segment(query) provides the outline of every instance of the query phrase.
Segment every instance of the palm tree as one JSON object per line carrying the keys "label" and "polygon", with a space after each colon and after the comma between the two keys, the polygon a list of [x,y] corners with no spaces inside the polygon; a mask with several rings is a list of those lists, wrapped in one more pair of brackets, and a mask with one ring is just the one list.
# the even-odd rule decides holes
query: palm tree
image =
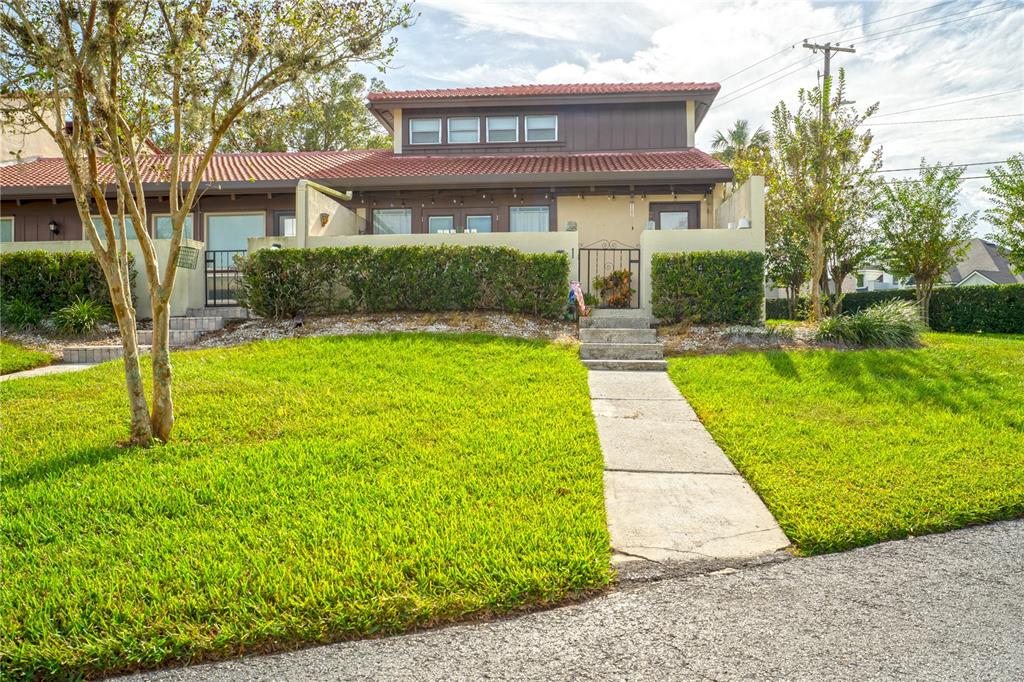
{"label": "palm tree", "polygon": [[770,143],[769,133],[759,126],[750,136],[748,120],[739,119],[735,122],[734,126],[725,133],[720,130],[716,131],[714,139],[712,143],[713,155],[720,160],[728,164],[743,157],[750,150],[757,148],[766,148]]}

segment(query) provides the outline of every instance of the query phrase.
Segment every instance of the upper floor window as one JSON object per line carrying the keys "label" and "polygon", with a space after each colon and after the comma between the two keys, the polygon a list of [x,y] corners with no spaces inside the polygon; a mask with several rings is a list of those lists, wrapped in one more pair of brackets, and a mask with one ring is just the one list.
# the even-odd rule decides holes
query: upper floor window
{"label": "upper floor window", "polygon": [[448,143],[478,143],[480,140],[480,133],[479,118],[475,117],[448,118]]}
{"label": "upper floor window", "polygon": [[557,140],[557,115],[529,115],[525,117],[525,137],[527,142],[553,141]]}
{"label": "upper floor window", "polygon": [[439,144],[441,140],[441,118],[430,118],[428,119],[414,119],[410,120],[410,144]]}
{"label": "upper floor window", "polygon": [[518,116],[498,116],[496,117],[487,117],[486,121],[487,129],[487,142],[518,142]]}

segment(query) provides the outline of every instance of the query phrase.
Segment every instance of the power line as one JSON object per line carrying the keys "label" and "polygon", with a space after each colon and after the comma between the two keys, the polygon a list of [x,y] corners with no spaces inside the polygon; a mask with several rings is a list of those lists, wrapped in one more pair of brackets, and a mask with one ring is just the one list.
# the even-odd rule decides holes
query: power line
{"label": "power line", "polygon": [[[913,23],[906,26],[873,34],[864,35],[857,39],[852,39],[845,42],[862,44],[895,37],[907,34],[979,17],[1005,9],[1012,2],[1001,2],[994,6],[990,5],[972,8],[961,12],[953,13],[921,22]],[[955,17],[981,8],[988,7],[988,11],[952,19],[949,17]],[[938,21],[938,23],[926,23],[932,21]]]}
{"label": "power line", "polygon": [[930,104],[926,106],[916,106],[912,109],[904,109],[897,112],[890,112],[887,114],[877,114],[872,118],[880,118],[884,116],[895,116],[898,114],[908,114],[911,112],[919,112],[928,109],[936,109],[940,106],[947,106],[950,104],[957,104],[970,101],[976,101],[979,99],[986,99],[990,97],[997,97],[1000,95],[1010,94],[1014,92],[1020,92],[1023,88],[1016,88],[1012,90],[1005,90],[1001,92],[995,92],[985,95],[979,95],[976,97],[966,97],[962,99],[953,99],[935,104]]}
{"label": "power line", "polygon": [[[1000,161],[986,162],[977,162],[957,164],[949,164],[944,167],[956,167],[954,168],[987,165],[994,165],[1006,163],[1005,159]],[[922,170],[930,167],[921,166],[917,167],[912,167],[892,169],[879,169],[875,171],[870,171],[873,173],[881,173],[896,172],[918,170]]]}
{"label": "power line", "polygon": [[[917,183],[924,182],[924,179],[914,178],[891,178],[889,179],[885,179],[878,181],[884,184],[907,183]],[[971,180],[989,179],[988,175],[979,175],[975,176],[964,176],[956,180],[959,182]]]}
{"label": "power line", "polygon": [[809,65],[815,58],[813,54],[809,58],[805,58],[797,67],[787,72],[776,78],[746,92],[728,98],[722,102],[717,103],[718,107],[724,106],[772,84],[788,76],[793,74]]}
{"label": "power line", "polygon": [[752,81],[744,85],[729,93],[727,99],[731,99],[737,96],[741,92],[758,83],[798,64],[808,63],[813,60],[805,56],[797,60],[789,63],[782,67],[762,77]]}
{"label": "power line", "polygon": [[921,124],[945,122],[958,122],[1019,117],[1024,116],[1024,114],[1007,114],[1005,115],[1000,115],[973,117],[957,118],[937,119],[908,121],[888,122],[874,123],[866,121],[859,125],[863,126],[904,125],[911,124]]}
{"label": "power line", "polygon": [[796,45],[794,44],[780,50],[768,56],[721,79],[719,82],[722,83],[763,63],[775,57],[784,53],[788,50],[795,49]]}

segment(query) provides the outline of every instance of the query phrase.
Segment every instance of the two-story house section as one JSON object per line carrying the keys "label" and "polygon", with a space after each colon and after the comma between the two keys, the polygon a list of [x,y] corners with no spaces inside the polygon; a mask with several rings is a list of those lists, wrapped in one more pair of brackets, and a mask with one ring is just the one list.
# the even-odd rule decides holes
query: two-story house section
{"label": "two-story house section", "polygon": [[[209,297],[220,278],[230,277],[233,257],[259,247],[376,246],[448,244],[507,246],[530,252],[565,252],[571,260],[572,276],[588,289],[596,276],[613,270],[630,269],[637,293],[632,305],[649,308],[649,262],[656,251],[764,250],[763,182],[758,177],[737,188],[731,169],[694,146],[694,137],[720,88],[716,83],[673,83],[534,85],[379,92],[369,94],[367,106],[393,137],[392,149],[215,155],[188,226],[190,241],[201,252],[192,301],[205,289],[207,305],[234,303]],[[62,159],[38,158],[0,166],[2,248],[90,249],[75,210]],[[160,153],[156,150],[153,176],[146,185],[150,224],[145,227],[158,242],[168,239],[167,188],[159,179]],[[129,238],[141,227],[129,225]]]}

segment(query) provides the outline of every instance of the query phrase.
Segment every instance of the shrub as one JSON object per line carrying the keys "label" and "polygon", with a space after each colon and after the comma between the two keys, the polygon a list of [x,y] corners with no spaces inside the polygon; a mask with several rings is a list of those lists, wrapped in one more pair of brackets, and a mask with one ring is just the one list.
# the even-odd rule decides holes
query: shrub
{"label": "shrub", "polygon": [[4,327],[17,330],[38,325],[44,317],[44,313],[35,304],[19,299],[0,301],[0,323]]}
{"label": "shrub", "polygon": [[652,257],[652,306],[654,315],[665,323],[684,321],[696,323],[760,324],[764,309],[764,255],[755,252],[715,251],[671,254],[659,253]]}
{"label": "shrub", "polygon": [[925,329],[916,303],[902,300],[889,300],[851,314],[846,313],[826,319],[820,324],[817,334],[818,340],[838,342],[853,346],[880,347],[905,347],[919,344],[921,334]]}
{"label": "shrub", "polygon": [[[933,292],[929,310],[930,327],[935,331],[952,332],[1024,333],[1024,284],[951,287],[936,288]],[[897,300],[916,300],[915,292],[911,289],[890,290],[846,294],[843,299],[843,313],[854,313],[884,301]],[[784,299],[780,301],[772,300],[768,302],[768,318],[788,319],[788,311]]]}
{"label": "shrub", "polygon": [[[100,264],[92,252],[52,253],[38,250],[15,252],[0,254],[0,297],[5,301],[19,300],[29,302],[37,308],[46,316],[71,304],[80,298],[91,300],[104,305],[110,305],[109,291]],[[136,274],[132,257],[129,253],[129,273],[133,291]]]}
{"label": "shrub", "polygon": [[594,278],[593,287],[597,292],[602,306],[613,308],[626,308],[630,307],[632,296],[636,291],[631,286],[631,272],[627,270],[618,270],[610,273],[606,276]]}
{"label": "shrub", "polygon": [[529,254],[505,247],[404,246],[380,248],[360,247],[258,250],[240,262],[242,277],[240,299],[257,315],[278,318],[304,314],[351,312],[490,310],[535,314],[556,319],[565,315],[569,266],[566,254]]}
{"label": "shrub", "polygon": [[87,298],[77,298],[74,302],[57,311],[53,316],[54,323],[58,330],[66,333],[83,334],[94,331],[100,322],[110,318],[110,309]]}

